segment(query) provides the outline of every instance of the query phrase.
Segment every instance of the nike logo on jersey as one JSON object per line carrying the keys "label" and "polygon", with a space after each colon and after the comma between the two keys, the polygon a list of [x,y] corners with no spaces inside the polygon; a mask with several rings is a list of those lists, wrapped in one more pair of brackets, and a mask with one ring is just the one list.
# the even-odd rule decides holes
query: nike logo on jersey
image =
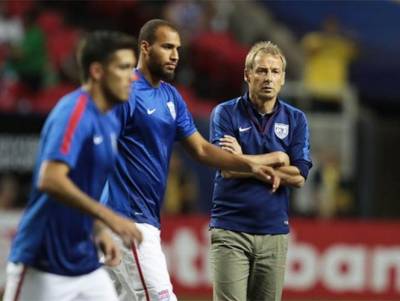
{"label": "nike logo on jersey", "polygon": [[156,110],[155,108],[153,109],[147,109],[147,114],[149,115],[153,114]]}
{"label": "nike logo on jersey", "polygon": [[101,136],[94,136],[93,141],[95,145],[99,145],[100,144],[103,142],[103,137]]}
{"label": "nike logo on jersey", "polygon": [[251,129],[251,126],[246,128],[239,127],[239,132],[245,132]]}

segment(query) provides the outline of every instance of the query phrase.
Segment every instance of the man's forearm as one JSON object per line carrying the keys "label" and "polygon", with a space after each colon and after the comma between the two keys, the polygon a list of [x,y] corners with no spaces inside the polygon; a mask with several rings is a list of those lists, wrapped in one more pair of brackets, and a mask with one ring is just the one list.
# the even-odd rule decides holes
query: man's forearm
{"label": "man's forearm", "polygon": [[190,153],[192,157],[204,164],[224,170],[230,170],[242,172],[252,172],[252,164],[254,163],[247,159],[242,156],[236,155],[229,153],[214,145],[209,143],[197,132],[192,135],[184,140],[182,142],[186,150]]}
{"label": "man's forearm", "polygon": [[38,184],[38,188],[42,191],[47,193],[54,198],[54,199],[67,205],[75,208],[95,218],[102,220],[104,220],[104,215],[108,214],[109,209],[103,206],[81,190],[71,181],[63,167],[60,167],[59,163],[47,162],[42,166]]}
{"label": "man's forearm", "polygon": [[305,182],[305,181],[304,177],[300,174],[300,170],[295,166],[283,166],[275,169],[276,173],[280,176],[281,180],[281,184],[285,186],[291,186],[289,187],[299,188],[303,186]]}
{"label": "man's forearm", "polygon": [[[255,155],[248,155],[244,154],[238,155],[233,155],[225,151],[221,151],[221,149],[209,143],[204,149],[205,151],[204,155],[199,157],[198,160],[209,165],[220,168],[220,169],[238,172],[238,176],[243,173],[247,173],[250,171],[247,166],[249,161],[254,163],[273,167],[284,166],[289,164],[289,160],[287,155],[282,152],[274,152],[265,154]],[[243,167],[238,165],[238,161],[242,161]],[[245,175],[240,176],[245,178]],[[237,158],[241,156],[241,159]],[[227,167],[232,166],[233,168]]]}
{"label": "man's forearm", "polygon": [[[277,174],[281,179],[281,185],[293,187],[298,188],[302,187],[305,181],[304,177],[300,173],[299,169],[295,166],[281,166],[283,167],[274,168]],[[253,176],[251,173],[231,171],[226,170],[222,170],[221,173],[224,178],[231,179],[249,178]]]}
{"label": "man's forearm", "polygon": [[222,170],[230,170],[238,172],[251,172],[251,160],[242,155],[238,155],[232,154],[223,150],[218,147],[211,144],[206,144],[203,149],[203,153],[199,156],[197,158],[200,162],[204,163],[210,166],[216,167]]}
{"label": "man's forearm", "polygon": [[249,178],[253,176],[253,174],[248,172],[238,172],[234,171],[222,170],[221,173],[222,177],[227,178],[225,179],[238,178]]}
{"label": "man's forearm", "polygon": [[[242,156],[247,159],[253,162],[260,164],[267,165],[273,167],[289,167],[289,158],[286,153],[278,151],[264,154],[256,155],[249,155],[243,154]],[[254,176],[250,173],[246,172],[240,172],[229,170],[222,170],[221,173],[224,178],[246,178]],[[288,169],[283,169],[284,171],[296,173],[290,168],[286,168]]]}
{"label": "man's forearm", "polygon": [[286,153],[278,151],[274,152],[264,154],[254,155],[243,154],[244,157],[254,162],[259,164],[271,166],[271,167],[286,166],[290,164],[290,162],[289,158]]}

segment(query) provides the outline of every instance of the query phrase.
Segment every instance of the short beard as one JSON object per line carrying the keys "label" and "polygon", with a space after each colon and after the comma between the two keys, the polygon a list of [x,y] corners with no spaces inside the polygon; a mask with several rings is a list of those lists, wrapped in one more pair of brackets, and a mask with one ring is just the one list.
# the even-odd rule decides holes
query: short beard
{"label": "short beard", "polygon": [[148,63],[148,68],[151,74],[156,77],[164,81],[170,82],[171,81],[174,79],[175,74],[174,70],[173,72],[165,72],[161,63],[158,62],[152,54],[151,52],[150,55]]}
{"label": "short beard", "polygon": [[106,82],[103,82],[102,84],[102,88],[106,101],[112,106],[116,105],[117,104],[122,103],[124,100],[121,99],[116,96],[111,90],[108,86]]}

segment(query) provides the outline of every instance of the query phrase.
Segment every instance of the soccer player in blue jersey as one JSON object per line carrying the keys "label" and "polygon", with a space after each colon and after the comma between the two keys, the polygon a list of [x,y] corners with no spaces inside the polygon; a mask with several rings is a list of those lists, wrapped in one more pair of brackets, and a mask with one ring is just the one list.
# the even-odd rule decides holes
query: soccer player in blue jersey
{"label": "soccer player in blue jersey", "polygon": [[115,210],[137,222],[139,228],[143,233],[144,239],[140,247],[123,248],[123,260],[120,266],[109,269],[119,294],[120,300],[176,300],[172,287],[160,241],[160,209],[162,205],[166,184],[169,162],[174,141],[180,141],[189,153],[198,161],[220,168],[251,172],[260,179],[272,183],[275,190],[279,185],[279,179],[271,167],[262,165],[229,153],[209,143],[197,132],[192,118],[182,97],[172,85],[166,82],[172,79],[179,59],[180,36],[174,26],[163,20],[150,20],[141,29],[139,36],[140,54],[134,82],[128,103],[116,108],[115,112],[123,125],[118,141],[121,156],[119,158],[114,172],[106,184],[101,200]]}
{"label": "soccer player in blue jersey", "polygon": [[289,224],[288,213],[289,187],[302,187],[312,165],[310,157],[309,134],[306,117],[303,112],[278,98],[278,94],[284,84],[286,61],[284,56],[278,47],[270,42],[259,42],[253,46],[246,57],[244,78],[248,85],[248,91],[242,96],[220,104],[213,110],[210,128],[210,141],[231,153],[242,154],[252,160],[263,160],[273,167],[281,179],[281,186],[273,193],[270,185],[255,179],[250,173],[240,173],[226,169],[218,171],[215,178],[210,226],[211,230],[211,262],[213,278],[213,300],[258,301],[276,301],[281,300],[288,240]]}
{"label": "soccer player in blue jersey", "polygon": [[108,174],[113,168],[117,153],[116,138],[120,125],[113,115],[108,113],[110,109],[128,99],[132,72],[136,59],[134,52],[135,43],[134,39],[122,33],[105,31],[97,31],[89,35],[82,44],[79,53],[83,84],[80,88],[63,97],[49,115],[42,130],[37,160],[33,177],[33,187],[31,196],[13,242],[7,268],[7,280],[4,301],[64,301],[77,300],[108,301],[117,300],[116,292],[108,275],[101,267],[98,256],[98,248],[105,254],[105,264],[112,265],[119,264],[120,258],[119,250],[108,233],[108,229],[112,230],[129,245],[136,240],[141,240],[141,233],[133,222],[115,213],[98,202],[100,195]]}

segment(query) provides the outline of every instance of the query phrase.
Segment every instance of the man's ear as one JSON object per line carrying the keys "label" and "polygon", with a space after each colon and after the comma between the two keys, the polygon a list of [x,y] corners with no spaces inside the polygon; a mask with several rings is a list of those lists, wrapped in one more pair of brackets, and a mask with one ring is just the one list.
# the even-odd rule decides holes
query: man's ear
{"label": "man's ear", "polygon": [[148,41],[143,40],[140,44],[140,52],[144,54],[148,54],[149,53],[150,45]]}
{"label": "man's ear", "polygon": [[98,81],[99,80],[100,80],[103,75],[104,72],[102,64],[98,62],[94,62],[90,65],[89,70],[90,77]]}
{"label": "man's ear", "polygon": [[285,74],[286,76],[285,70],[282,75],[282,81],[281,85],[283,86],[285,83]]}
{"label": "man's ear", "polygon": [[249,71],[246,69],[244,69],[244,81],[247,83],[249,83]]}

